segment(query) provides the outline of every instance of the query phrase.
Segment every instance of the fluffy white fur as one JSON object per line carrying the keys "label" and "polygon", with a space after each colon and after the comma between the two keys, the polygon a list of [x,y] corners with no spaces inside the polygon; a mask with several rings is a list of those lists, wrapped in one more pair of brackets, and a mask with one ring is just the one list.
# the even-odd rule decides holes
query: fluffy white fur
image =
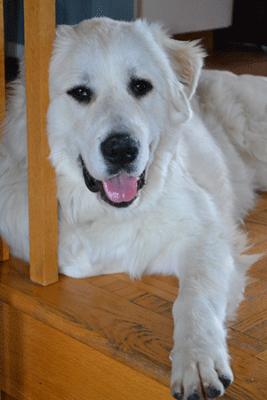
{"label": "fluffy white fur", "polygon": [[[174,347],[172,353],[172,390],[177,398],[186,399],[193,393],[200,390],[200,377],[206,391],[214,389],[217,395],[225,393],[220,376],[233,381],[227,349],[225,321],[232,316],[242,297],[246,270],[253,260],[241,255],[245,248],[245,238],[237,226],[249,209],[254,205],[255,191],[267,189],[267,80],[261,77],[239,76],[226,72],[210,71],[201,72],[203,52],[196,43],[185,43],[169,39],[159,26],[141,21],[126,23],[101,18],[83,22],[74,27],[64,26],[58,28],[50,70],[50,105],[48,115],[48,131],[51,150],[51,160],[57,175],[60,216],[59,264],[61,273],[77,278],[122,271],[136,277],[150,273],[173,274],[180,278],[180,294],[174,305]],[[5,133],[0,149],[0,234],[6,239],[14,255],[28,260],[27,176],[24,81],[22,77],[12,85],[5,125]],[[136,166],[136,177],[146,168],[146,184],[133,204],[127,208],[117,209],[107,204],[86,187],[77,158],[81,153],[91,175],[100,181],[107,178],[105,164],[99,149],[100,144],[110,131],[127,128],[140,142],[141,147]],[[127,89],[128,81],[133,74],[152,81],[154,89],[142,99],[135,99]],[[96,93],[90,105],[81,105],[65,93],[68,89],[81,84],[89,85]]]}

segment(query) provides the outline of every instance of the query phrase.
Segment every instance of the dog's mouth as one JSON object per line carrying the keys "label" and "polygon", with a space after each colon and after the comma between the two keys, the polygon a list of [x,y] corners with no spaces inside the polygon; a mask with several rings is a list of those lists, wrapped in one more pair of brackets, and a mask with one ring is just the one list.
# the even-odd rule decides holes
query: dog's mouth
{"label": "dog's mouth", "polygon": [[108,204],[118,208],[123,208],[127,207],[132,204],[137,197],[139,190],[144,186],[145,182],[145,169],[139,177],[135,177],[131,176],[125,172],[121,172],[113,177],[103,181],[99,181],[92,177],[86,167],[81,155],[80,154],[79,159],[82,168],[84,180],[87,187],[91,192],[96,193],[100,193],[101,198]]}

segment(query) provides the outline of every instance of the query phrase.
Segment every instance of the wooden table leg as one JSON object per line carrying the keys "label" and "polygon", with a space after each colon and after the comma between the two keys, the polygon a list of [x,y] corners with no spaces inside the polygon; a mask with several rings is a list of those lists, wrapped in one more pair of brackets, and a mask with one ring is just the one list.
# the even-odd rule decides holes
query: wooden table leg
{"label": "wooden table leg", "polygon": [[57,259],[57,238],[58,234],[57,223],[57,211],[56,188],[54,172],[48,160],[49,150],[46,132],[46,114],[48,106],[48,70],[55,30],[55,0],[24,0],[25,49],[25,65],[27,108],[28,143],[29,205],[30,247],[30,277],[35,282],[45,286],[58,280]]}

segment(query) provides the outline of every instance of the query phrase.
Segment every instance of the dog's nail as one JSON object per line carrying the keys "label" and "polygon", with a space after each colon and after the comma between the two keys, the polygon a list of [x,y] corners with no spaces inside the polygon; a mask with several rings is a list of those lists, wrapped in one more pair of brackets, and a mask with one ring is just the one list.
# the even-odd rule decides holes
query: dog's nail
{"label": "dog's nail", "polygon": [[208,398],[212,399],[220,396],[221,395],[221,391],[216,388],[212,386],[209,386],[206,391],[206,393],[208,397]]}
{"label": "dog's nail", "polygon": [[229,377],[224,376],[220,376],[219,378],[223,385],[225,389],[231,384],[231,379],[227,378]]}
{"label": "dog's nail", "polygon": [[183,394],[181,393],[176,392],[171,395],[177,400],[182,400],[183,398]]}
{"label": "dog's nail", "polygon": [[200,395],[196,392],[192,394],[186,399],[189,400],[200,400]]}

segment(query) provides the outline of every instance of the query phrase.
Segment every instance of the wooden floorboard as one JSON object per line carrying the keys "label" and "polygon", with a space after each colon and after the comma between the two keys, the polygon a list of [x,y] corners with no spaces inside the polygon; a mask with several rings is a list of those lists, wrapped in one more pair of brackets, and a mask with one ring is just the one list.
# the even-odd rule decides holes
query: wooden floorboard
{"label": "wooden floorboard", "polygon": [[[81,280],[76,280],[61,276],[59,282],[46,288],[41,287],[30,282],[26,265],[15,259],[3,263],[0,272],[0,297],[3,302],[45,324],[127,366],[155,380],[164,386],[168,386],[170,370],[169,352],[172,346],[172,319],[171,312],[172,304],[178,292],[178,285],[176,278],[155,276],[145,277],[141,280],[132,281],[125,274],[117,274]],[[241,305],[238,316],[229,329],[229,343],[236,379],[234,385],[228,390],[225,400],[263,400],[267,394],[267,257],[265,256],[251,268],[244,301]],[[267,194],[263,194],[259,200],[258,206],[247,219],[245,226],[249,231],[250,240],[256,244],[249,252],[267,251],[267,222],[264,217],[267,206]]]}

